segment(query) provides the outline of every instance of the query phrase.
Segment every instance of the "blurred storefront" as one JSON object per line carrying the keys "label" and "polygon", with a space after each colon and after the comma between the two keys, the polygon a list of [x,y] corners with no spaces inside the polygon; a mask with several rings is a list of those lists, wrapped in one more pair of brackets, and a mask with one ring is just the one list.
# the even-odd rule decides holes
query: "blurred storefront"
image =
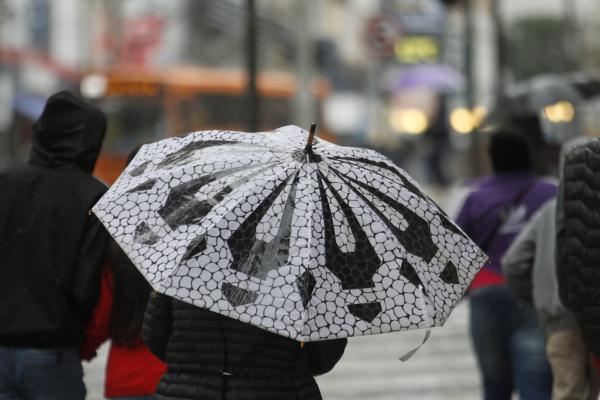
{"label": "blurred storefront", "polygon": [[[549,72],[559,73],[582,70],[592,74],[600,72],[599,16],[600,4],[593,0],[454,0],[316,0],[304,3],[291,0],[256,0],[257,65],[261,81],[260,129],[291,123],[307,126],[314,120],[320,123],[322,135],[339,143],[374,147],[386,153],[420,181],[442,184],[485,173],[484,150],[486,137],[476,129],[496,105],[498,94],[521,80]],[[111,118],[106,149],[121,154],[135,142],[151,140],[193,129],[245,127],[246,5],[246,0],[0,0],[0,165],[27,157],[30,123],[40,113],[45,97],[61,88],[78,91],[102,105]],[[541,120],[548,140],[565,137],[561,130],[595,133],[600,125],[594,103],[575,104],[572,124]],[[220,80],[220,89],[206,89],[209,81]]]}
{"label": "blurred storefront", "polygon": [[[1,0],[2,10],[0,24],[0,106],[5,112],[0,117],[0,129],[2,144],[1,164],[26,158],[29,147],[29,133],[32,123],[41,112],[46,96],[60,89],[72,90],[97,103],[109,117],[108,131],[97,174],[110,181],[122,166],[124,157],[135,144],[195,130],[212,128],[244,130],[247,113],[245,104],[247,75],[244,70],[244,1],[126,1],[92,0],[82,2],[75,0]],[[293,73],[294,59],[293,25],[289,28],[291,1],[283,8],[280,2],[262,2],[257,9],[258,49],[260,53],[257,87],[260,98],[259,130],[268,130],[294,122],[296,98],[301,83]],[[322,102],[331,90],[327,79],[309,75],[307,93],[318,118]],[[320,132],[326,136],[328,131],[323,127]]]}

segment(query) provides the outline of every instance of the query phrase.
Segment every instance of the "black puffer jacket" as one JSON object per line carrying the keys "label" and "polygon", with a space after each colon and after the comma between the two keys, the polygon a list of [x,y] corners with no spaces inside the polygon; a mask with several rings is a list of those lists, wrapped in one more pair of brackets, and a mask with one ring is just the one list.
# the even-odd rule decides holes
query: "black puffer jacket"
{"label": "black puffer jacket", "polygon": [[43,113],[34,125],[32,135],[33,146],[29,163],[13,167],[0,173],[0,346],[50,348],[78,346],[82,342],[84,324],[91,314],[99,294],[100,266],[104,259],[108,235],[97,218],[88,211],[105,191],[106,186],[91,176],[104,137],[106,120],[101,111],[67,92],[61,92],[49,97]]}
{"label": "black puffer jacket", "polygon": [[143,330],[145,343],[156,356],[167,363],[168,370],[157,387],[155,399],[249,400],[310,400],[321,399],[320,393],[313,376],[329,372],[342,356],[346,343],[346,339],[323,342],[307,343],[302,347],[300,343],[207,310],[192,306],[157,293],[151,296],[146,313]]}
{"label": "black puffer jacket", "polygon": [[600,140],[595,140],[577,146],[566,155],[565,159],[557,215],[558,243],[557,241],[558,259],[557,268],[561,300],[574,314],[582,331],[585,342],[593,353],[600,356]]}

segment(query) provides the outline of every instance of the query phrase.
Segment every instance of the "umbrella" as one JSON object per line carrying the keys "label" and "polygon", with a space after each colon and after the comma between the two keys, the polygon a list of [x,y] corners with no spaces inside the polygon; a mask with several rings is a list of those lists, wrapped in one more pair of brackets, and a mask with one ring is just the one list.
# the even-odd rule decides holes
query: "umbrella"
{"label": "umbrella", "polygon": [[543,74],[514,84],[507,89],[497,108],[490,116],[490,120],[498,120],[509,116],[520,117],[528,115],[538,116],[539,112],[546,107],[561,102],[577,103],[591,98],[600,94],[600,81],[583,73],[575,73],[571,74]]}
{"label": "umbrella", "polygon": [[116,182],[92,209],[156,291],[297,340],[313,341],[442,325],[486,258],[464,233],[423,193],[412,179],[385,157],[371,150],[338,146],[319,139],[307,146],[308,131],[290,125],[267,134],[220,131],[201,131],[144,145]]}
{"label": "umbrella", "polygon": [[439,91],[460,90],[464,85],[464,79],[462,75],[452,67],[441,64],[428,64],[424,65],[412,66],[402,70],[392,81],[392,90],[397,91],[401,91],[406,89],[425,88]]}

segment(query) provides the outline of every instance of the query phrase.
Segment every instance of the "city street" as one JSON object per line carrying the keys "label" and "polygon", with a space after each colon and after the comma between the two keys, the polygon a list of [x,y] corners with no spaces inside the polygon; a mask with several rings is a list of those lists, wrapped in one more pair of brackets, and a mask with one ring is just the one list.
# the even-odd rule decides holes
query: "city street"
{"label": "city street", "polygon": [[[23,378],[19,372],[41,357],[30,349],[80,348],[86,359],[100,337],[110,336],[121,345],[141,339],[142,317],[162,319],[146,312],[150,290],[158,303],[163,295],[219,313],[199,313],[174,303],[168,339],[170,371],[181,372],[164,377],[165,398],[201,397],[211,385],[217,396],[243,392],[242,397],[279,399],[301,381],[286,379],[299,354],[311,354],[311,369],[320,370],[332,360],[294,342],[350,336],[344,355],[330,372],[316,378],[323,400],[475,400],[513,386],[512,400],[530,390],[540,397],[583,398],[596,387],[593,371],[600,368],[600,293],[599,244],[600,150],[600,0],[118,0],[0,0],[0,352],[0,368],[18,351],[8,390],[46,390],[34,380],[62,381],[63,369],[42,367],[61,378]],[[91,362],[82,361],[88,400],[104,400],[105,376],[109,377],[108,393],[128,398],[140,391],[153,392],[164,365],[123,348],[110,354],[107,340]],[[481,378],[469,330],[471,288],[488,288],[479,316],[475,300],[472,331],[482,363],[507,364],[510,374],[493,365],[497,386]],[[576,326],[579,335],[541,339],[530,327],[534,315],[543,328]],[[281,335],[274,338],[221,317],[221,313]],[[220,375],[242,376],[241,363],[254,373],[238,387]],[[515,301],[535,299],[530,318]],[[214,374],[206,386],[187,369]],[[448,316],[444,327],[414,330]],[[368,336],[363,334],[394,329],[412,330]],[[147,344],[165,343],[164,331]],[[551,354],[555,339],[562,354]],[[588,351],[594,368],[578,364],[585,364]],[[65,364],[69,356],[52,356]]]}
{"label": "city street", "polygon": [[[400,361],[399,357],[418,346],[424,338],[425,331],[409,331],[350,339],[344,356],[332,372],[317,379],[324,399],[329,400],[443,400],[469,400],[480,399],[479,378],[468,334],[468,304],[464,301],[459,303],[447,321],[445,327],[432,329],[430,338],[416,353],[412,358],[405,362]],[[104,367],[108,345],[103,345],[97,358],[91,363],[84,363],[86,382],[89,400],[103,400]],[[424,189],[448,214],[453,215],[464,194],[460,188],[444,191],[437,191],[432,188]]]}
{"label": "city street", "polygon": [[[444,327],[432,329],[430,338],[412,358],[405,362],[399,361],[398,358],[420,344],[424,336],[424,331],[412,331],[350,339],[344,356],[332,372],[317,379],[325,400],[409,400],[413,399],[424,400],[480,399],[479,388],[479,379],[467,332],[468,307],[466,302],[461,302],[452,314]],[[98,358],[91,363],[85,363],[85,378],[88,390],[88,400],[103,400],[102,391],[107,346],[104,346]]]}

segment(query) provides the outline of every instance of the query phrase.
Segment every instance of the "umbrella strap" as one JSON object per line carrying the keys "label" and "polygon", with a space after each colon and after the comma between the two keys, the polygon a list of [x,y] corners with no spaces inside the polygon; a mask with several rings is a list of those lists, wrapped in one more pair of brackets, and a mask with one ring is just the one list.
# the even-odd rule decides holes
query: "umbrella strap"
{"label": "umbrella strap", "polygon": [[422,342],[415,348],[411,350],[403,355],[399,357],[399,360],[404,362],[411,358],[425,343],[429,338],[430,337],[431,329],[427,328]]}
{"label": "umbrella strap", "polygon": [[[399,360],[404,362],[411,358],[427,341],[430,338],[431,330],[429,326],[426,330],[424,337],[421,343],[416,347],[406,353],[399,358]],[[428,306],[427,298],[423,291],[423,286],[419,285],[416,291],[417,296],[421,297],[424,301],[423,316],[427,322],[427,320],[433,321],[433,318],[429,314],[427,306]]]}

